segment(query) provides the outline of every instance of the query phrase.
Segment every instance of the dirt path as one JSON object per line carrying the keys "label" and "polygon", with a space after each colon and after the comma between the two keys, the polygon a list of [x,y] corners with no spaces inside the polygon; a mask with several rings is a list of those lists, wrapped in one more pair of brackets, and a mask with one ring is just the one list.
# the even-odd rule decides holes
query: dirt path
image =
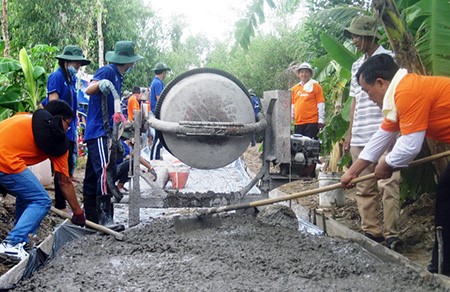
{"label": "dirt path", "polygon": [[212,228],[188,230],[177,230],[172,221],[157,221],[142,228],[127,230],[127,241],[119,242],[110,237],[94,235],[66,246],[58,257],[28,281],[23,282],[17,291],[47,291],[51,290],[66,291],[381,291],[435,291],[443,288],[434,283],[425,283],[422,278],[412,270],[398,265],[384,263],[370,255],[357,244],[327,237],[319,237],[300,233],[295,230],[265,225],[249,215],[223,216]]}

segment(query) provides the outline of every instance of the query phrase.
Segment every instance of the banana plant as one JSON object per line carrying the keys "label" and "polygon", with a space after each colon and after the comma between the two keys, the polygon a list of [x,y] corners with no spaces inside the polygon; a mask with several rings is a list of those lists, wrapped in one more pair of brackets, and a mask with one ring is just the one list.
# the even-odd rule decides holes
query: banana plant
{"label": "banana plant", "polygon": [[4,120],[16,112],[32,112],[37,108],[38,104],[45,95],[46,89],[46,84],[47,76],[45,70],[42,66],[33,66],[33,65],[25,49],[22,49],[19,54],[19,60],[8,58],[0,58],[0,81],[2,85],[0,88],[0,120]]}
{"label": "banana plant", "polygon": [[[330,157],[326,164],[325,170],[333,172],[341,171],[343,166],[350,162],[350,155],[345,155],[341,148],[342,141],[346,135],[349,127],[351,98],[347,98],[348,94],[348,84],[351,77],[351,73],[350,69],[352,64],[357,58],[356,54],[349,50],[340,42],[326,33],[322,33],[320,36],[321,41],[328,54],[326,59],[328,59],[327,69],[322,71],[318,76],[318,81],[325,87],[324,90],[328,92],[328,99],[332,101],[326,105],[334,109],[334,113],[324,128],[319,134],[321,141],[321,150],[323,155],[333,153]],[[327,86],[330,89],[326,90]]]}
{"label": "banana plant", "polygon": [[26,90],[24,92],[26,96],[27,107],[30,111],[34,111],[37,107],[38,103],[45,94],[46,86],[46,80],[45,69],[40,66],[33,66],[26,50],[22,48],[19,54],[19,58],[24,78],[24,85]]}

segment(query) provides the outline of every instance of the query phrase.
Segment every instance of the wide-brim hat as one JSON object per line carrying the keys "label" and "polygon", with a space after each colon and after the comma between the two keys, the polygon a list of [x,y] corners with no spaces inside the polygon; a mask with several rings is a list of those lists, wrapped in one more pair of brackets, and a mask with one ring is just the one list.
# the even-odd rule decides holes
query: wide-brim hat
{"label": "wide-brim hat", "polygon": [[134,63],[142,59],[143,59],[143,57],[135,53],[135,46],[134,42],[130,41],[118,41],[115,45],[114,51],[108,51],[105,56],[106,61],[111,62],[109,63],[123,64]]}
{"label": "wide-brim hat", "polygon": [[375,37],[379,39],[381,39],[381,35],[378,33],[377,28],[377,20],[372,17],[366,16],[362,15],[364,16],[359,16],[354,18],[351,23],[349,27],[344,29],[344,36],[349,38],[353,35],[364,36],[370,36]]}
{"label": "wide-brim hat", "polygon": [[304,62],[299,65],[295,66],[295,71],[297,74],[299,70],[304,69],[310,70],[311,74],[311,79],[314,76],[315,72],[311,64]]}
{"label": "wide-brim hat", "polygon": [[60,156],[66,153],[69,148],[69,144],[64,130],[62,124],[62,117],[58,115],[53,116],[51,113],[44,109],[38,109],[33,113],[32,118],[32,130],[35,142],[40,150],[51,156],[56,157]]}
{"label": "wide-brim hat", "polygon": [[64,49],[62,54],[56,56],[57,59],[60,59],[68,61],[80,61],[82,66],[88,65],[92,62],[84,57],[83,53],[81,48],[75,45],[69,45],[64,48]]}
{"label": "wide-brim hat", "polygon": [[155,65],[155,67],[151,70],[154,71],[168,70],[172,70],[164,63],[160,62]]}

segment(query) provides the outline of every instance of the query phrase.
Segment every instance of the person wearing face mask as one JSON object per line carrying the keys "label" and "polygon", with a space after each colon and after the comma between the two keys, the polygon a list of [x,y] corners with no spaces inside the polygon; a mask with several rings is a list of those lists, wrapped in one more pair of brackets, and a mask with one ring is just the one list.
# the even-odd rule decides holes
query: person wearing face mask
{"label": "person wearing face mask", "polygon": [[[78,104],[76,90],[76,75],[80,67],[88,65],[92,62],[84,57],[81,48],[75,45],[67,45],[64,49],[62,54],[56,56],[60,67],[50,74],[47,83],[47,97],[42,104],[44,105],[53,100],[62,100],[69,104],[73,112],[77,112]],[[69,153],[68,158],[69,174],[72,179],[75,168],[75,159],[77,152],[75,151],[77,143],[77,126],[78,122],[76,116],[71,122],[66,133],[67,139],[69,143]],[[66,201],[58,181],[60,176],[54,176],[55,196],[55,208],[68,212],[66,205]]]}
{"label": "person wearing face mask", "polygon": [[[106,182],[106,170],[108,163],[108,134],[111,130],[113,125],[113,117],[124,121],[125,119],[122,113],[115,113],[114,104],[114,98],[110,89],[113,86],[119,95],[121,95],[122,83],[125,74],[131,70],[136,62],[144,58],[135,53],[135,44],[131,41],[118,41],[115,45],[114,51],[108,51],[105,56],[106,61],[110,63],[102,67],[97,70],[85,92],[90,95],[84,139],[88,150],[88,156],[83,184],[83,190],[84,206],[87,219],[98,224],[99,216],[97,206],[97,197],[108,194]],[[102,105],[106,100],[105,112],[108,122],[104,123]]]}

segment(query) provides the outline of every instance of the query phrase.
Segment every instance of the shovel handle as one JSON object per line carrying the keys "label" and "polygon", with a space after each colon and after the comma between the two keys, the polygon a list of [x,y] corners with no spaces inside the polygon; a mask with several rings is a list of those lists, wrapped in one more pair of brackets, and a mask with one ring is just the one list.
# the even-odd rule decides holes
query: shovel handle
{"label": "shovel handle", "polygon": [[[235,210],[261,206],[294,199],[308,196],[316,194],[323,192],[334,190],[342,187],[341,183],[338,183],[330,185],[324,187],[300,192],[285,196],[254,201],[252,202],[226,206],[209,208],[205,210],[200,210],[201,215],[211,214],[230,211]],[[443,157],[450,156],[450,151],[446,151],[441,153],[436,154],[423,158],[411,162],[409,166],[414,166],[429,162]],[[366,180],[375,178],[375,174],[371,173],[354,179],[350,182],[354,184]],[[394,171],[398,171],[401,169],[397,169]]]}
{"label": "shovel handle", "polygon": [[[88,220],[86,220],[86,226],[87,226],[95,230],[102,232],[106,234],[112,235],[118,240],[122,241],[124,238],[124,234],[114,231],[104,226],[100,225]],[[72,216],[69,214],[63,211],[59,210],[52,206],[51,211],[63,218],[71,220]]]}

